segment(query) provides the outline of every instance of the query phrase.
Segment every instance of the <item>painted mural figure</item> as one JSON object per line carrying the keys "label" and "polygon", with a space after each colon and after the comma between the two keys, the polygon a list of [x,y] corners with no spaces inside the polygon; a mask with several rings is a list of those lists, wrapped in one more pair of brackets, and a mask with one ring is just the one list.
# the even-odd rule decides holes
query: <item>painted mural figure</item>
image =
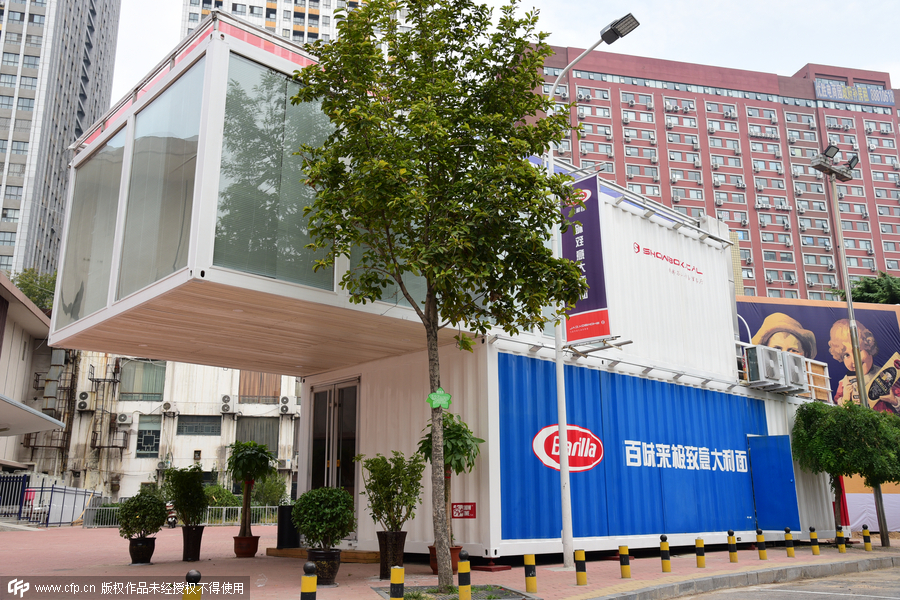
{"label": "painted mural figure", "polygon": [[815,335],[810,331],[804,328],[798,321],[783,313],[772,313],[766,317],[757,333],[753,337],[751,343],[755,345],[764,345],[814,359],[817,352]]}
{"label": "painted mural figure", "polygon": [[[865,379],[866,399],[869,405],[876,410],[900,414],[900,381],[898,381],[898,367],[891,364],[900,362],[896,354],[882,370],[874,367],[874,357],[879,350],[873,333],[861,323],[857,322],[862,368]],[[830,331],[829,350],[834,359],[844,364],[848,371],[839,384],[834,400],[837,405],[850,400],[860,405],[860,395],[858,390],[854,359],[852,349],[849,322],[846,318],[833,323]]]}

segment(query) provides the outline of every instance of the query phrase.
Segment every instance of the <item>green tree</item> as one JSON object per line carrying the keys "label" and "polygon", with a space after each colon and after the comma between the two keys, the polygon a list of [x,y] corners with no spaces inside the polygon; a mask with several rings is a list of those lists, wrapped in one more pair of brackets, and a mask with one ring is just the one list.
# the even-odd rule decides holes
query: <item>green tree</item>
{"label": "green tree", "polygon": [[285,479],[276,473],[263,478],[254,485],[251,498],[254,505],[263,506],[279,506],[287,497],[287,491]]}
{"label": "green tree", "polygon": [[56,284],[56,271],[51,274],[45,273],[40,273],[36,268],[29,268],[14,274],[11,278],[12,283],[21,291],[40,309],[47,310],[52,308]]}
{"label": "green tree", "polygon": [[[852,298],[854,302],[860,302],[882,304],[900,304],[900,279],[880,271],[877,277],[864,277],[851,284]],[[839,295],[845,299],[846,295],[843,290],[838,290]]]}
{"label": "green tree", "polygon": [[[438,332],[447,325],[484,335],[493,325],[511,333],[544,325],[546,306],[573,305],[588,289],[575,263],[551,257],[550,230],[563,220],[557,199],[571,200],[566,176],[546,174],[526,159],[543,153],[569,129],[567,110],[546,118],[553,101],[540,95],[543,60],[552,54],[544,33],[536,32],[537,13],[516,14],[517,0],[503,7],[497,26],[491,25],[492,9],[473,0],[371,0],[339,20],[337,39],[326,44],[320,41],[308,47],[320,62],[294,74],[302,88],[291,100],[296,104],[319,100],[334,129],[322,146],[302,145],[307,183],[317,191],[314,205],[307,209],[313,248],[327,252],[316,267],[329,269],[340,255],[351,257],[352,266],[340,281],[354,303],[380,300],[385,290],[398,289],[424,325],[431,392],[440,388]],[[433,524],[441,587],[446,589],[452,581],[442,468],[432,468]],[[434,427],[432,465],[443,465],[442,427]],[[443,423],[443,405],[432,403],[431,423]],[[456,336],[460,348],[471,349],[474,339],[461,333]],[[403,11],[408,27],[401,27],[395,17]],[[414,285],[423,290],[419,298],[413,293]]]}

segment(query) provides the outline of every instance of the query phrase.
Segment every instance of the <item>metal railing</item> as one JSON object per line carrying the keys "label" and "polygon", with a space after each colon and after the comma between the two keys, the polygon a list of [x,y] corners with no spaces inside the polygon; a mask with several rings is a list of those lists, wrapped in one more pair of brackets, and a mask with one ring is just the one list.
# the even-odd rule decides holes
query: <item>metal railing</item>
{"label": "metal railing", "polygon": [[[84,513],[83,528],[115,528],[119,527],[118,518],[118,506],[104,507],[87,508]],[[240,524],[242,507],[209,507],[203,525],[214,526],[236,526]],[[252,506],[251,511],[251,525],[277,525],[277,506]]]}

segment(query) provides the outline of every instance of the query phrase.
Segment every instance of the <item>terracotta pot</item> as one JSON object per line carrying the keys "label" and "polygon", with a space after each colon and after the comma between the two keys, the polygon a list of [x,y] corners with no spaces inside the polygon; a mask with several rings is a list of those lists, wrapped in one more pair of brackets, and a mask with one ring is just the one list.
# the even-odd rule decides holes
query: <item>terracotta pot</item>
{"label": "terracotta pot", "polygon": [[259,538],[261,536],[246,536],[242,537],[238,536],[234,536],[234,551],[237,558],[250,558],[255,556],[258,550]]}
{"label": "terracotta pot", "polygon": [[[450,546],[452,573],[456,575],[458,568],[459,556],[462,546]],[[434,574],[438,575],[438,570],[435,547],[433,545],[428,547],[430,555],[430,565]]]}
{"label": "terracotta pot", "polygon": [[326,550],[309,548],[307,551],[308,560],[312,562],[316,565],[317,587],[336,587],[335,581],[340,565],[341,550],[337,549]]}
{"label": "terracotta pot", "polygon": [[190,562],[199,561],[202,538],[204,526],[182,526],[183,540],[183,561]]}
{"label": "terracotta pot", "polygon": [[151,564],[151,558],[155,549],[155,538],[139,537],[129,539],[129,552],[133,565],[142,564]]}
{"label": "terracotta pot", "polygon": [[395,566],[403,567],[405,540],[408,532],[402,531],[376,531],[379,546],[380,560],[380,579],[389,581],[391,568]]}

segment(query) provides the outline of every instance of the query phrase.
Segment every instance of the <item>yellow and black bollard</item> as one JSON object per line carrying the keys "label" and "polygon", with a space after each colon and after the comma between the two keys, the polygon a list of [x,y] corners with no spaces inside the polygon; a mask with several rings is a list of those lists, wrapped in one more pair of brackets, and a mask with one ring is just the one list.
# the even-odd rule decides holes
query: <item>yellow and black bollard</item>
{"label": "yellow and black bollard", "polygon": [[790,528],[785,528],[785,545],[787,557],[795,558],[795,551],[793,542],[793,538],[791,533]]}
{"label": "yellow and black bollard", "polygon": [[202,587],[200,584],[201,574],[196,570],[191,569],[186,575],[185,582],[186,580],[182,595],[183,599],[197,599],[202,597]]}
{"label": "yellow and black bollard", "polygon": [[836,532],[836,544],[838,548],[839,553],[846,553],[846,548],[842,529],[838,529]]}
{"label": "yellow and black bollard", "polygon": [[863,535],[864,547],[865,551],[869,552],[873,551],[870,533],[867,525],[863,524]]}
{"label": "yellow and black bollard", "polygon": [[738,557],[736,539],[733,530],[728,530],[728,536],[727,541],[728,545],[729,559],[731,563],[738,563]]}
{"label": "yellow and black bollard", "polygon": [[579,586],[583,586],[587,585],[586,565],[585,556],[585,550],[575,550],[576,584]]}
{"label": "yellow and black bollard", "polygon": [[303,568],[304,574],[301,579],[301,587],[300,600],[315,600],[317,592],[317,579],[315,563],[310,561],[305,563]]}
{"label": "yellow and black bollard", "polygon": [[706,568],[705,557],[705,553],[704,542],[702,538],[696,538],[695,543],[695,548],[696,560],[697,568]]}
{"label": "yellow and black bollard", "polygon": [[660,536],[661,543],[660,544],[660,553],[663,573],[671,573],[671,558],[667,536],[664,534]]}
{"label": "yellow and black bollard", "polygon": [[471,600],[471,573],[470,568],[469,555],[467,551],[462,550],[459,552],[458,569],[458,596],[459,600]]}
{"label": "yellow and black bollard", "polygon": [[631,575],[628,546],[623,545],[619,547],[619,556],[620,564],[621,578],[631,578]]}
{"label": "yellow and black bollard", "polygon": [[761,560],[767,560],[767,554],[765,540],[761,529],[757,529],[756,532],[757,533],[756,540],[758,551],[760,561]]}
{"label": "yellow and black bollard", "polygon": [[403,600],[404,596],[404,578],[405,572],[404,568],[395,566],[391,568],[390,589],[390,600]]}
{"label": "yellow and black bollard", "polygon": [[535,555],[531,554],[526,554],[524,557],[524,565],[526,584],[526,593],[536,593],[537,591]]}
{"label": "yellow and black bollard", "polygon": [[810,531],[810,542],[812,554],[817,556],[820,555],[820,550],[818,542],[817,534],[815,528],[811,526],[809,529]]}

